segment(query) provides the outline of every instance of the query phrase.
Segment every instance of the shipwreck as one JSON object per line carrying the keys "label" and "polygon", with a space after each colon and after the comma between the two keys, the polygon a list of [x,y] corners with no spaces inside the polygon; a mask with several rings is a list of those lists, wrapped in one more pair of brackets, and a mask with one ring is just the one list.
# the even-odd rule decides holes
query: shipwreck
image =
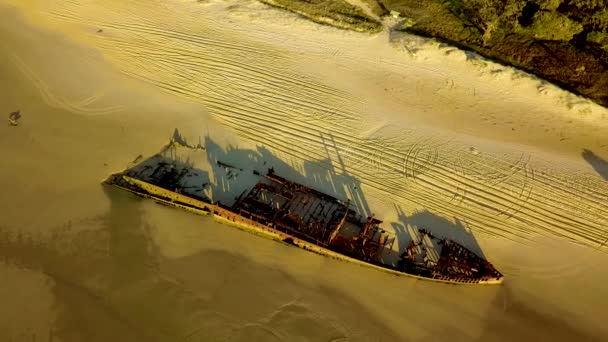
{"label": "shipwreck", "polygon": [[423,279],[456,284],[501,284],[504,276],[487,261],[455,241],[433,235],[431,231],[418,229],[405,249],[399,252],[397,262],[386,262],[383,257],[387,252],[392,252],[396,237],[382,228],[382,221],[372,215],[364,217],[351,207],[351,203],[281,177],[271,167],[263,174],[253,171],[260,179],[254,186],[242,192],[230,206],[187,191],[179,185],[182,178],[190,176],[187,168],[180,168],[166,162],[160,162],[151,166],[146,166],[146,176],[129,170],[111,175],[103,183],[129,191],[139,196],[152,199],[158,203],[184,209],[198,214],[213,215],[217,220],[257,234],[277,240],[320,254],[374,268],[397,275],[405,275]]}

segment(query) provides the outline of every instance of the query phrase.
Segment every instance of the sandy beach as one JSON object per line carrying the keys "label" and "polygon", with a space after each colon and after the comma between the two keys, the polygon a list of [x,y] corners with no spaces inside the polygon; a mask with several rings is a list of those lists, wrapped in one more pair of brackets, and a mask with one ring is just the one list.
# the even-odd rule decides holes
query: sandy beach
{"label": "sandy beach", "polygon": [[[608,155],[608,110],[531,76],[446,45],[406,34],[361,34],[319,25],[255,1],[113,0],[28,1],[0,0],[0,110],[5,119],[18,110],[18,125],[0,124],[0,187],[0,341],[306,341],[600,341],[608,338],[602,310],[608,303]],[[436,228],[477,249],[505,275],[504,285],[485,287],[447,285],[394,276],[330,259],[233,229],[211,219],[160,206],[100,184],[106,177],[158,152],[177,131],[191,144],[203,144],[202,158],[218,158],[246,170],[271,166],[281,175],[341,198],[351,198],[362,212],[376,214],[395,235],[414,227]],[[231,184],[218,184],[219,175],[209,174],[216,195]]]}

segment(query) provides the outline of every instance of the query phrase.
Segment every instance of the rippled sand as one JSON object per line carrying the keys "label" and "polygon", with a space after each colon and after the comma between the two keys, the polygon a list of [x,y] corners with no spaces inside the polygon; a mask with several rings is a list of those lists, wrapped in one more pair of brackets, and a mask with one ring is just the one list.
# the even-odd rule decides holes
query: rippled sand
{"label": "rippled sand", "polygon": [[[608,337],[601,310],[608,304],[606,289],[608,202],[608,111],[538,80],[455,49],[408,36],[366,36],[319,26],[255,2],[135,1],[34,1],[0,0],[0,113],[20,112],[19,126],[0,125],[0,150],[4,158],[0,172],[0,258],[0,337],[15,341],[320,341],[515,340],[597,341]],[[154,155],[177,128],[191,142],[207,136],[233,156],[266,156],[310,184],[344,197],[363,193],[356,202],[364,211],[373,212],[395,233],[414,227],[436,227],[446,232],[458,230],[507,276],[501,287],[448,286],[387,275],[328,259],[244,233],[203,218],[135,199],[131,195],[102,188],[99,182],[110,173],[124,169],[139,155]],[[328,174],[310,178],[311,166]]]}

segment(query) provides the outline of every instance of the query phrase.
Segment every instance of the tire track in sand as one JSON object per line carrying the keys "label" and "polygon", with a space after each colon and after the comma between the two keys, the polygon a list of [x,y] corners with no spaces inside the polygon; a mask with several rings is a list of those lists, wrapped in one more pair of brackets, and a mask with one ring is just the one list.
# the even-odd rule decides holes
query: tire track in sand
{"label": "tire track in sand", "polygon": [[[516,218],[524,223],[528,225],[535,226],[541,230],[565,237],[589,239],[597,241],[597,236],[589,227],[601,230],[601,225],[594,222],[565,216],[556,211],[552,211],[547,208],[537,208],[529,205],[526,208],[526,202],[530,204],[531,190],[524,184],[519,192],[519,199],[524,198],[522,204],[515,201],[508,202],[504,209],[496,208],[501,203],[495,198],[497,194],[483,188],[479,185],[475,186],[468,184],[472,189],[468,199],[478,205],[492,210],[509,218]],[[425,181],[429,187],[440,187],[438,183]],[[268,145],[267,139],[263,137],[259,137],[255,140]],[[294,138],[295,134],[292,130],[284,134]],[[267,125],[262,125],[265,131],[268,131],[271,126]],[[305,137],[301,141],[310,141],[315,138]],[[514,212],[509,212],[516,205],[520,207]],[[348,145],[351,151],[353,142],[349,140]],[[388,184],[385,182],[384,186],[388,185],[394,188],[397,184]],[[576,226],[579,230],[572,232],[572,226]],[[434,177],[434,181],[443,181],[438,177]],[[517,213],[525,211],[524,215],[517,215]],[[525,179],[529,178],[526,172]],[[569,226],[570,229],[563,229]],[[250,117],[249,120],[255,119]]]}
{"label": "tire track in sand", "polygon": [[[503,160],[486,155],[472,155],[463,147],[434,147],[414,136],[405,136],[400,139],[368,139],[360,136],[360,99],[295,72],[289,66],[290,61],[307,56],[297,56],[252,42],[227,30],[213,29],[200,34],[190,34],[186,18],[177,24],[154,22],[143,17],[156,18],[155,13],[143,11],[129,17],[121,16],[121,23],[111,21],[107,15],[91,22],[113,34],[96,36],[95,43],[125,73],[158,86],[168,91],[203,103],[211,113],[242,136],[275,150],[302,160],[327,159],[321,134],[331,135],[349,173],[358,178],[375,195],[392,201],[409,203],[414,207],[425,207],[442,215],[461,218],[478,230],[501,237],[524,241],[534,235],[558,236],[585,243],[600,243],[607,222],[600,213],[608,211],[604,185],[597,183],[583,184],[562,179],[553,173],[537,173],[529,162]],[[72,7],[71,12],[63,10],[63,20],[84,21]],[[200,17],[201,23],[213,18]],[[151,4],[144,9],[153,11]]]}
{"label": "tire track in sand", "polygon": [[124,106],[117,106],[95,107],[90,106],[95,102],[101,100],[105,95],[98,92],[93,94],[88,97],[76,101],[65,98],[52,91],[50,86],[19,57],[15,53],[10,53],[9,58],[15,67],[37,90],[45,103],[51,107],[63,109],[76,114],[93,115],[106,115],[118,112],[123,110]]}

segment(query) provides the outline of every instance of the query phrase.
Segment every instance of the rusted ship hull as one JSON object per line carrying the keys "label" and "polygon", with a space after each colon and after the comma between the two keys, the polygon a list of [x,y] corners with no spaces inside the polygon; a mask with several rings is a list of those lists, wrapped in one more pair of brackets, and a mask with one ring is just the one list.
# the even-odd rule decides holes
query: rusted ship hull
{"label": "rusted ship hull", "polygon": [[[213,215],[216,220],[265,237],[285,242],[322,255],[372,268],[397,275],[403,275],[421,279],[454,284],[501,284],[504,277],[487,262],[480,259],[461,246],[451,241],[442,241],[453,247],[445,249],[453,251],[455,246],[458,256],[447,255],[440,259],[434,269],[415,263],[409,247],[398,266],[385,264],[378,260],[378,255],[392,244],[378,224],[382,222],[369,216],[364,220],[360,218],[349,208],[348,203],[343,203],[332,197],[269,173],[246,195],[241,195],[235,204],[229,207],[220,203],[214,203],[169,190],[154,184],[122,174],[114,174],[103,183],[129,191],[139,196],[152,199],[161,204],[177,207],[198,214]],[[475,266],[469,266],[459,273],[458,262],[453,261],[467,259],[463,253],[470,253],[469,258],[475,258]],[[353,235],[347,236],[344,229],[349,226],[359,230]],[[304,220],[305,214],[298,215],[292,214],[298,210],[314,213]],[[479,275],[472,275],[471,268]],[[479,268],[485,268],[480,273]]]}

